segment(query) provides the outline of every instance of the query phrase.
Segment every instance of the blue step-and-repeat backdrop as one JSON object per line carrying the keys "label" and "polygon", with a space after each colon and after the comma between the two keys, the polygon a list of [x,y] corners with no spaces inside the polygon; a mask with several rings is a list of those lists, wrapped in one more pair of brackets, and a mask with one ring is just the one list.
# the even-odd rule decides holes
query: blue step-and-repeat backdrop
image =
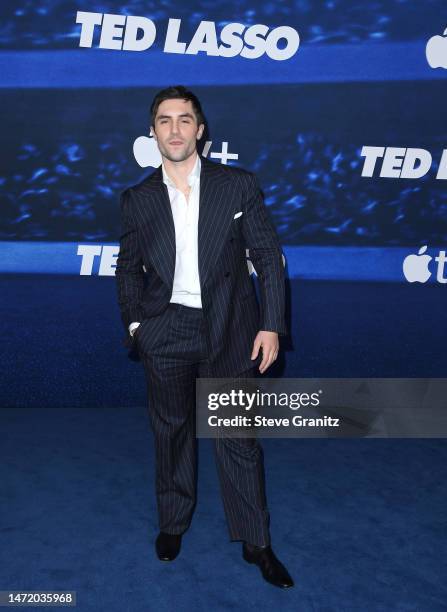
{"label": "blue step-and-repeat backdrop", "polygon": [[[155,142],[149,138],[149,106],[156,92],[167,85],[184,84],[199,95],[210,127],[201,147],[202,154],[224,164],[238,165],[257,173],[286,257],[291,344],[285,346],[283,375],[407,376],[442,375],[443,300],[447,281],[447,141],[445,134],[447,55],[447,10],[442,0],[297,0],[288,2],[175,0],[153,1],[20,0],[1,3],[0,76],[2,115],[0,261],[2,304],[2,336],[7,342],[0,361],[6,380],[0,400],[5,405],[27,405],[124,403],[129,398],[127,379],[136,373],[124,350],[113,279],[120,229],[118,193],[151,172],[161,161]],[[144,397],[135,390],[134,402]]]}

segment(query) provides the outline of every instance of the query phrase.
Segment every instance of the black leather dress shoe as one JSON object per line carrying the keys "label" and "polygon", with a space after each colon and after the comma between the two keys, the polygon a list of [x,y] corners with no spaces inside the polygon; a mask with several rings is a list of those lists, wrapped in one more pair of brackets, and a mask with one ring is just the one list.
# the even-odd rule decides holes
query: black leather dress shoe
{"label": "black leather dress shoe", "polygon": [[276,557],[270,545],[264,547],[260,547],[243,542],[243,557],[246,562],[256,564],[260,569],[265,580],[270,583],[281,588],[288,588],[294,586],[294,583],[288,572],[282,563]]}
{"label": "black leather dress shoe", "polygon": [[180,551],[182,538],[182,534],[169,534],[164,532],[160,532],[156,540],[156,551],[159,559],[163,561],[171,561],[176,558]]}

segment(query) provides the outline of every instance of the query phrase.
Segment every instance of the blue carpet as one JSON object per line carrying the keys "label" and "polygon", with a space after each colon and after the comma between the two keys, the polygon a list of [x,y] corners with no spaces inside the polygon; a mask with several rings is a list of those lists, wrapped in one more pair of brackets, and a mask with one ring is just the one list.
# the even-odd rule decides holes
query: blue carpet
{"label": "blue carpet", "polygon": [[1,414],[2,445],[1,478],[2,515],[1,532],[1,589],[30,590],[77,590],[79,612],[102,611],[244,610],[355,611],[395,611],[440,612],[446,609],[445,493],[447,448],[443,440],[264,440],[267,492],[270,509],[273,548],[295,579],[296,587],[285,592],[263,582],[258,569],[241,560],[241,544],[229,541],[212,453],[212,440],[199,440],[199,500],[191,529],[185,534],[181,554],[172,564],[163,564],[155,557],[154,540],[157,533],[152,440],[146,408],[103,409],[4,409]]}

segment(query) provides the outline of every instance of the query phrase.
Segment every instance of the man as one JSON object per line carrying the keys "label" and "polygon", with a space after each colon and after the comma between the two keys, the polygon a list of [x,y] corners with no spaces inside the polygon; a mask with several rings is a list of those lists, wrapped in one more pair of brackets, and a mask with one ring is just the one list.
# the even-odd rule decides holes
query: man
{"label": "man", "polygon": [[[146,374],[150,418],[155,440],[156,470],[156,492],[160,531],[156,541],[157,556],[162,560],[173,560],[180,551],[182,535],[190,525],[196,501],[197,466],[194,407],[196,377],[255,377],[257,366],[262,374],[276,360],[279,348],[278,334],[287,334],[284,318],[284,273],[281,248],[265,207],[256,178],[251,172],[210,161],[198,154],[196,146],[206,126],[199,99],[182,85],[159,91],[151,106],[151,130],[162,156],[162,164],[149,177],[121,194],[122,232],[116,270],[118,297],[123,322],[127,330],[126,345],[140,354]],[[271,548],[269,529],[270,518],[265,496],[263,450],[256,438],[217,438],[214,447],[225,513],[231,540],[242,540],[243,559],[258,565],[266,581],[283,588],[293,586],[292,579]],[[260,309],[247,267],[246,247],[257,272],[261,291]]]}

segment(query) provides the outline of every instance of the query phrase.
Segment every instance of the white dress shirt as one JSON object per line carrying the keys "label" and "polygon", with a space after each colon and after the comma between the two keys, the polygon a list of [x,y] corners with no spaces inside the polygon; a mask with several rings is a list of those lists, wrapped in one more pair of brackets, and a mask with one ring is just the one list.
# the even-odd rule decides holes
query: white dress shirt
{"label": "white dress shirt", "polygon": [[[196,153],[196,162],[187,179],[190,187],[190,192],[187,200],[183,192],[178,189],[167,173],[163,162],[162,167],[163,181],[167,187],[174,221],[175,231],[176,255],[172,294],[170,302],[182,304],[198,308],[202,308],[198,263],[198,228],[201,162],[200,155]],[[133,336],[133,332],[138,326],[140,322],[132,322],[129,326],[129,331]]]}

